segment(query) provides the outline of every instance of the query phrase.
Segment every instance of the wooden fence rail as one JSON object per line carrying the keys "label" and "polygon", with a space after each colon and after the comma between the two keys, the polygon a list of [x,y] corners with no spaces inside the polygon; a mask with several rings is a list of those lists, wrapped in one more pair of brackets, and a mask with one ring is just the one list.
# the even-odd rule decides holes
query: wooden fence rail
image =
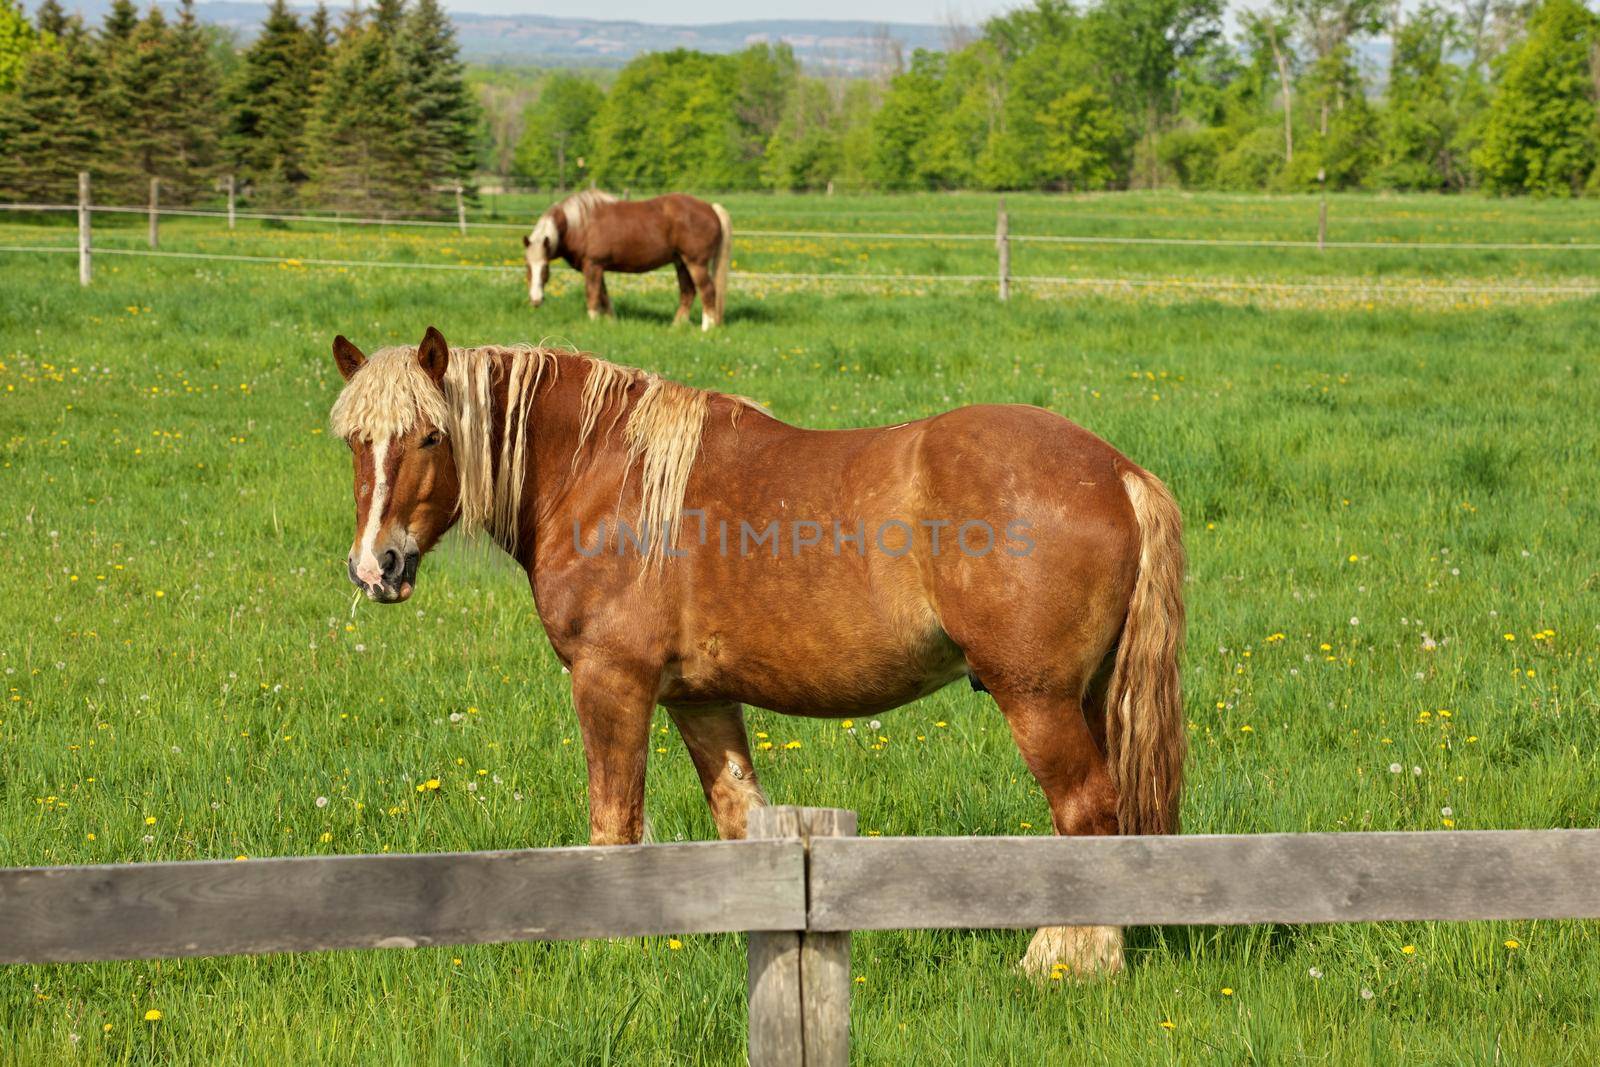
{"label": "wooden fence rail", "polygon": [[750,1062],[818,1067],[848,1062],[849,931],[910,928],[1024,928],[1036,926],[1359,922],[1363,921],[1600,918],[1600,830],[1476,831],[1093,838],[855,838],[855,814],[831,809],[770,808],[751,813],[751,840],[592,848],[0,869],[0,963],[35,963],[691,933],[749,931]]}

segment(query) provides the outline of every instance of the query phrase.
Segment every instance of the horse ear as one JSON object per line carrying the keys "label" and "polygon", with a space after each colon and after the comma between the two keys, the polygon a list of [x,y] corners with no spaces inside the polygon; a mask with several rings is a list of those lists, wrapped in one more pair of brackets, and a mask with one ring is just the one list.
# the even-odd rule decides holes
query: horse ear
{"label": "horse ear", "polygon": [[525,248],[530,247],[532,242],[530,234],[524,234],[522,237],[522,242]]}
{"label": "horse ear", "polygon": [[449,356],[449,349],[444,337],[435,327],[430,325],[418,349],[417,356],[420,366],[436,384],[443,381],[448,366]]}
{"label": "horse ear", "polygon": [[365,362],[365,356],[355,345],[342,335],[337,335],[333,342],[332,351],[334,361],[343,378],[348,382]]}

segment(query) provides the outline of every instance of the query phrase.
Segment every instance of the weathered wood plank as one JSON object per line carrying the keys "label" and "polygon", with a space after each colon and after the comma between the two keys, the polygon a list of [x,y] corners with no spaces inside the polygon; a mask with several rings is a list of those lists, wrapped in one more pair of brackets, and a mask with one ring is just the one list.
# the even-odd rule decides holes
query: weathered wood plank
{"label": "weathered wood plank", "polygon": [[1213,924],[1600,917],[1600,830],[1269,834],[1265,835],[1071,838],[936,838],[816,839],[809,852],[809,927],[812,931],[920,928],[1024,928],[1049,925]]}
{"label": "weathered wood plank", "polygon": [[800,928],[804,925],[804,853],[799,842],[701,842],[601,848],[560,848],[496,852],[294,858],[0,870],[0,962],[54,962],[694,933]]}
{"label": "weathered wood plank", "polygon": [[[800,969],[805,1067],[849,1067],[849,1017],[851,993],[850,959],[851,937],[850,932],[824,933],[809,931],[800,935]],[[856,812],[838,809],[809,809],[802,809],[802,830],[810,848],[823,838],[854,837],[857,827]]]}
{"label": "weathered wood plank", "polygon": [[[791,932],[751,932],[748,939],[748,1051],[750,1067],[789,1067],[805,1063],[802,1006],[800,930],[805,925],[803,921]],[[747,840],[778,839],[804,850],[799,808],[785,806],[752,809],[747,818]]]}

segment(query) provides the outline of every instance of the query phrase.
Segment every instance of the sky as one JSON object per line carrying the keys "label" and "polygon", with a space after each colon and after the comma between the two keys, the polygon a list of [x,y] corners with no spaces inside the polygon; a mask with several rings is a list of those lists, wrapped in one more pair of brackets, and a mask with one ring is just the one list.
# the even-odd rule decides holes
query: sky
{"label": "sky", "polygon": [[444,5],[452,11],[497,14],[545,15],[676,24],[687,24],[772,19],[820,19],[923,23],[941,25],[951,21],[973,25],[1000,11],[1019,5],[1025,0],[758,0],[676,0],[672,4],[654,0],[444,0]]}

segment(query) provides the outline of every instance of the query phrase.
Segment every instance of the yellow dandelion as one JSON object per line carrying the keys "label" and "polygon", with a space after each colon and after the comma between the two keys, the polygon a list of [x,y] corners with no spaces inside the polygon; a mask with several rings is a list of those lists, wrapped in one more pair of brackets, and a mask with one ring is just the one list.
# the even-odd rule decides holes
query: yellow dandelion
{"label": "yellow dandelion", "polygon": [[1515,939],[1508,939],[1503,942],[1505,948],[1513,951],[1518,949],[1522,946],[1519,941]]}
{"label": "yellow dandelion", "polygon": [[1176,1025],[1171,1019],[1165,1019],[1159,1024],[1161,1028],[1171,1031],[1176,1029]]}
{"label": "yellow dandelion", "polygon": [[155,1022],[163,1019],[163,1011],[153,1008],[146,1011],[143,1017],[146,1022]]}
{"label": "yellow dandelion", "polygon": [[668,948],[672,951],[678,951],[683,948],[683,944],[680,939],[672,938],[668,940]]}
{"label": "yellow dandelion", "polygon": [[1411,944],[1403,946],[1401,950],[1403,954],[1410,955],[1415,955],[1417,950],[1415,945]]}

